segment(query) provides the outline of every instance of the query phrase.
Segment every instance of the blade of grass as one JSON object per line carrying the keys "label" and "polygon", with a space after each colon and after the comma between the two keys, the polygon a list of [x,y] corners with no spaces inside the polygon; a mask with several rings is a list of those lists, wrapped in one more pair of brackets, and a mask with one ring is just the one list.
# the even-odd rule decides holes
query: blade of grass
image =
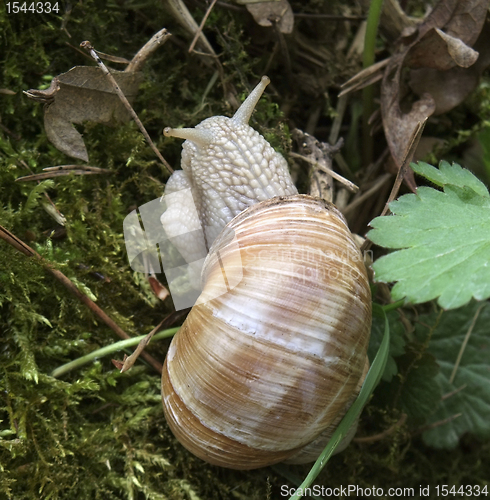
{"label": "blade of grass", "polygon": [[[81,367],[99,358],[126,348],[135,346],[143,339],[147,336],[145,335],[135,337],[114,343],[99,349],[89,354],[76,359],[55,369],[50,375],[54,377],[60,377],[68,372]],[[158,333],[153,336],[154,341],[170,337],[174,335],[179,330],[180,326],[174,328],[168,329]]]}
{"label": "blade of grass", "polygon": [[373,303],[373,314],[384,316],[385,324],[385,329],[383,339],[375,358],[370,368],[360,392],[358,396],[344,417],[324,450],[313,466],[309,473],[301,485],[297,488],[296,493],[288,500],[297,500],[302,497],[305,489],[310,487],[313,482],[327,463],[339,443],[346,434],[353,423],[367,402],[380,380],[385,368],[389,350],[389,341],[390,335],[387,317],[381,306]]}

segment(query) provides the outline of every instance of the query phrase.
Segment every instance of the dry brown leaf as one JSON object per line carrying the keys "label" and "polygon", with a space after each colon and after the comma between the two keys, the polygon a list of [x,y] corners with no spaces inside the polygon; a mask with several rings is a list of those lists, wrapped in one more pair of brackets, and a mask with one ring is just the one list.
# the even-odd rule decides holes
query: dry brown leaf
{"label": "dry brown leaf", "polygon": [[392,56],[384,75],[381,91],[381,108],[385,133],[392,157],[400,168],[411,137],[420,123],[435,112],[437,104],[430,92],[439,83],[433,78],[434,86],[426,79],[413,82],[421,99],[413,103],[409,112],[403,113],[400,103],[406,96],[401,83],[402,66],[427,67],[447,70],[454,68],[454,75],[460,77],[461,85],[461,92],[453,89],[453,95],[445,97],[446,101],[444,104],[441,97],[439,106],[446,110],[450,100],[456,103],[459,99],[456,94],[462,94],[462,89],[467,89],[469,84],[463,80],[472,78],[460,75],[468,69],[455,68],[456,62],[473,67],[478,59],[470,47],[474,45],[483,27],[490,0],[441,0],[418,27],[416,31],[401,39],[403,43],[396,54]]}
{"label": "dry brown leaf", "polygon": [[281,33],[288,34],[292,33],[294,25],[294,15],[291,6],[287,0],[272,1],[255,3],[247,3],[246,6],[247,10],[251,13],[255,20],[260,26],[269,27],[276,23]]}
{"label": "dry brown leaf", "polygon": [[417,43],[410,53],[405,64],[413,68],[432,68],[444,71],[452,68],[458,66],[467,68],[476,62],[479,54],[461,40],[450,35],[435,27],[427,33],[422,40]]}
{"label": "dry brown leaf", "polygon": [[462,40],[445,33],[441,30],[437,29],[435,30],[446,43],[448,52],[451,57],[458,66],[465,68],[467,68],[474,64],[478,58],[478,52],[474,50],[463,42]]}
{"label": "dry brown leaf", "polygon": [[481,74],[490,64],[490,23],[486,23],[475,46],[480,55],[476,63],[469,68],[464,68],[456,67],[446,71],[441,71],[430,68],[423,68],[411,71],[410,75],[409,84],[414,93],[420,96],[426,92],[430,93],[434,99],[436,104],[435,114],[438,115],[449,111],[458,105],[477,87]]}
{"label": "dry brown leaf", "polygon": [[[88,154],[82,136],[73,125],[89,121],[110,125],[129,120],[130,115],[116,94],[111,84],[99,68],[93,67],[77,66],[55,78],[50,88],[46,91],[31,90],[26,93],[29,97],[49,103],[45,109],[44,122],[48,139],[61,151],[67,155],[88,162]],[[113,71],[112,73],[122,91],[130,102],[135,99],[141,79],[141,73],[134,73]]]}
{"label": "dry brown leaf", "polygon": [[473,46],[477,39],[485,21],[490,2],[489,0],[458,0],[450,20],[445,27],[445,32],[450,35],[461,40],[468,46]]}
{"label": "dry brown leaf", "polygon": [[435,107],[434,114],[439,115],[448,112],[463,101],[466,97],[476,86],[480,75],[463,68],[458,67],[445,71],[441,71],[431,68],[425,68],[411,70],[409,84],[412,90],[418,95],[429,93],[433,98],[435,102]]}
{"label": "dry brown leaf", "polygon": [[[415,102],[408,113],[403,113],[400,107],[400,83],[401,63],[397,65],[393,62],[387,69],[383,82],[381,90],[381,106],[384,130],[391,154],[398,168],[400,168],[402,164],[414,132],[420,124],[428,117],[432,115],[435,109],[435,102],[430,94],[424,94],[419,101]],[[409,177],[408,182],[413,187]]]}
{"label": "dry brown leaf", "polygon": [[443,70],[447,70],[458,65],[467,67],[475,62],[477,55],[473,54],[471,50],[481,31],[486,18],[486,13],[490,4],[490,0],[441,0],[418,28],[418,34],[416,43],[412,43],[404,64],[412,68],[428,67]]}

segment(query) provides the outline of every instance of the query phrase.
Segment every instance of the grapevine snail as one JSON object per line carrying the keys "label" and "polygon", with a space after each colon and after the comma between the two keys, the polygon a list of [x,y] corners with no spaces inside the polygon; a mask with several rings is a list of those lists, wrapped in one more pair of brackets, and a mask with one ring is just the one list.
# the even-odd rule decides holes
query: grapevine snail
{"label": "grapevine snail", "polygon": [[[291,179],[286,161],[248,123],[253,110],[269,81],[265,76],[231,119],[220,116],[206,119],[193,129],[165,129],[165,135],[184,139],[181,170],[174,173],[167,183],[166,196],[184,189],[191,193],[197,210],[189,211],[186,197],[174,197],[160,220],[168,234],[178,234],[201,223],[206,229],[200,238],[193,233],[180,251],[190,254],[209,250],[202,269],[203,300],[193,307],[182,327],[172,341],[164,365],[162,380],[162,397],[165,416],[174,435],[188,450],[209,463],[235,469],[253,469],[286,460],[306,463],[316,458],[308,449],[323,447],[356,396],[366,372],[366,354],[371,322],[371,299],[368,279],[362,258],[342,215],[331,203],[305,195],[299,195]],[[239,275],[236,286],[221,294],[214,290],[222,280],[222,261],[227,261],[226,276]],[[238,243],[230,244],[230,230]]]}

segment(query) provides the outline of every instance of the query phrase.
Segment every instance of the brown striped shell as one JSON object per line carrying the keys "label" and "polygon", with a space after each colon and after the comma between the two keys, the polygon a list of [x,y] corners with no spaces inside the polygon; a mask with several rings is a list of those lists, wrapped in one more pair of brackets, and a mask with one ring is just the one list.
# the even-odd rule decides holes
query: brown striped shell
{"label": "brown striped shell", "polygon": [[[303,195],[270,199],[252,206],[236,216],[216,239],[205,262],[202,275],[204,287],[201,296],[172,342],[165,362],[162,380],[162,396],[165,415],[171,429],[180,442],[195,455],[213,464],[238,469],[252,469],[291,458],[328,428],[331,432],[358,392],[366,362],[366,354],[371,322],[371,295],[363,259],[341,213],[329,202]],[[314,457],[300,457],[300,461],[311,461]]]}

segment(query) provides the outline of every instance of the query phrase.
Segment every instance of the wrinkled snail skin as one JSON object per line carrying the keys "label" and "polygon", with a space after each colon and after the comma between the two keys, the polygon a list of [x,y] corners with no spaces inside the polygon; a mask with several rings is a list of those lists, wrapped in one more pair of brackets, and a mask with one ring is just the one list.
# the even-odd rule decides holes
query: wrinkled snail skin
{"label": "wrinkled snail skin", "polygon": [[[187,189],[192,192],[192,200],[184,200],[182,194],[168,199],[168,207],[162,218],[162,223],[169,237],[203,227],[206,233],[206,242],[196,241],[193,246],[205,245],[208,249],[216,237],[230,220],[251,205],[273,197],[297,194],[297,190],[290,176],[286,160],[256,131],[248,125],[253,110],[269,81],[268,77],[263,77],[261,81],[244,102],[232,118],[217,116],[206,119],[194,128],[172,129],[167,127],[164,131],[165,135],[184,139],[181,165],[183,170],[174,172],[166,184],[165,196]],[[186,258],[190,243],[181,252]]]}
{"label": "wrinkled snail skin", "polygon": [[[301,450],[326,430],[331,433],[356,396],[365,375],[366,353],[371,321],[371,299],[368,279],[362,257],[341,213],[331,203],[304,195],[297,195],[283,158],[269,152],[267,142],[246,124],[255,104],[269,80],[262,80],[232,119],[245,128],[244,136],[262,144],[236,147],[247,143],[220,126],[218,130],[202,127],[209,119],[196,127],[198,135],[193,138],[187,132],[167,131],[167,135],[177,135],[187,139],[183,155],[185,183],[196,195],[196,215],[200,222],[213,228],[204,243],[209,250],[202,272],[203,292],[169,347],[162,377],[162,399],[167,422],[178,440],[195,455],[213,464],[238,469],[253,469],[288,459],[303,462],[316,458]],[[189,151],[198,156],[209,150],[215,152],[224,149],[241,155],[226,158],[225,173],[232,172],[230,185],[219,180],[219,170],[202,174]],[[234,185],[234,171],[245,183],[247,201],[238,190],[224,188],[218,197],[219,188],[209,195],[209,186]],[[181,210],[184,220],[189,209],[176,203],[173,216]],[[254,183],[263,175],[271,180],[270,189],[263,183]],[[226,272],[228,290],[223,290],[223,268]],[[212,154],[207,163],[219,168]],[[228,133],[229,149],[221,133]],[[219,147],[212,146],[217,136],[220,142]],[[183,182],[181,173],[175,184]],[[240,211],[241,201],[247,206]]]}

